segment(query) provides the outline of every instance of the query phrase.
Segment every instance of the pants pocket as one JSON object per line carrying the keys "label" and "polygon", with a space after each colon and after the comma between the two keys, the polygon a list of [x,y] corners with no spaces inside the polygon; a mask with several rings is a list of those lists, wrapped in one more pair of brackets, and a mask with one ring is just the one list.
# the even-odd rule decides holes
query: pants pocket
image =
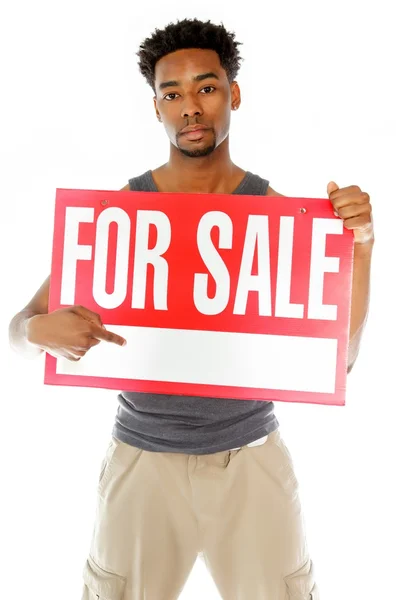
{"label": "pants pocket", "polygon": [[123,600],[126,582],[125,578],[113,573],[104,570],[96,564],[92,557],[89,557],[83,569],[83,580],[84,584],[82,600]]}
{"label": "pants pocket", "polygon": [[319,600],[319,592],[315,582],[314,573],[314,569],[312,561],[308,560],[299,570],[289,576],[285,577],[285,581],[287,590],[286,600]]}
{"label": "pants pocket", "polygon": [[112,463],[115,453],[117,449],[120,444],[120,441],[112,437],[111,441],[108,447],[103,460],[101,466],[98,484],[98,491],[100,494],[103,490],[109,477]]}

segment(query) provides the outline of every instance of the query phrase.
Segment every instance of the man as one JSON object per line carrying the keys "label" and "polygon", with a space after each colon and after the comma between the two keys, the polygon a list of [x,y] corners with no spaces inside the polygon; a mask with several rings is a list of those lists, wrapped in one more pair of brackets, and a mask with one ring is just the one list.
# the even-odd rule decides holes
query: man
{"label": "man", "polygon": [[[281,438],[272,402],[162,395],[125,392],[119,394],[119,407],[111,441],[103,463],[98,490],[97,518],[90,551],[84,570],[84,600],[172,600],[178,598],[199,553],[204,559],[223,600],[316,600],[319,596],[308,551],[296,480],[290,455]],[[170,140],[169,162],[130,180],[123,190],[280,196],[266,180],[233,164],[229,151],[230,112],[241,107],[240,88],[235,80],[240,64],[239,44],[225,28],[193,19],[171,24],[144,41],[139,50],[140,70],[155,93],[154,109]],[[92,347],[104,341],[121,345],[126,341],[103,327],[100,316],[81,306],[60,309],[48,314],[49,277],[24,309],[10,323],[10,340],[14,349],[30,357],[44,352],[78,361]],[[370,265],[373,242],[370,197],[356,186],[341,188],[331,181],[326,188],[335,212],[355,235],[349,357],[349,371],[355,362],[368,309]]]}

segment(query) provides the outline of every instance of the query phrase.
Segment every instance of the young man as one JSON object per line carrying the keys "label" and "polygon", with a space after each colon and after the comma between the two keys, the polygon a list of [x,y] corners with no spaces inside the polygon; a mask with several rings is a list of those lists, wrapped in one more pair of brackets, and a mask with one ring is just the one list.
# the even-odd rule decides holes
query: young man
{"label": "young man", "polygon": [[[97,519],[90,551],[84,570],[84,600],[175,600],[180,594],[199,553],[204,559],[223,600],[315,600],[319,597],[306,541],[297,484],[290,455],[281,438],[272,402],[173,396],[120,392],[117,418],[99,481]],[[154,104],[157,118],[163,125],[171,143],[168,163],[131,179],[124,190],[281,196],[264,179],[233,164],[229,154],[230,114],[241,106],[240,89],[236,81],[240,60],[237,41],[224,27],[193,20],[184,20],[157,31],[140,46],[140,70],[155,93]],[[93,346],[103,341],[122,345],[125,340],[103,328],[100,316],[81,306],[60,309],[48,314],[49,278],[26,306],[10,323],[10,342],[17,351],[34,357],[43,351],[77,361]],[[355,233],[352,306],[350,330],[349,370],[355,362],[368,307],[370,263],[373,244],[370,198],[355,185],[340,189],[332,181],[326,189],[335,211]]]}

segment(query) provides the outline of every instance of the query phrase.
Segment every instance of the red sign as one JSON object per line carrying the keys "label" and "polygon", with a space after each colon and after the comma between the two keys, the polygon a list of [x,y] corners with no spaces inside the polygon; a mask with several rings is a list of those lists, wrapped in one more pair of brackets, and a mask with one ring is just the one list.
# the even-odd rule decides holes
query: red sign
{"label": "red sign", "polygon": [[205,194],[62,190],[57,189],[49,310],[79,304],[99,313],[106,328],[128,339],[125,347],[103,342],[93,348],[78,362],[46,356],[45,383],[109,388],[128,391],[329,404],[344,404],[346,380],[353,244],[353,236],[334,215],[330,200],[316,199]]}

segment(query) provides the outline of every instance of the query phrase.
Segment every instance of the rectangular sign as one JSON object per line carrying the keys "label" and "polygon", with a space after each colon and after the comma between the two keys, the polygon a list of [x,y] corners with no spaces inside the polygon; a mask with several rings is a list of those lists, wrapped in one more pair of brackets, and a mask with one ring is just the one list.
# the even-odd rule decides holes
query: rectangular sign
{"label": "rectangular sign", "polygon": [[343,405],[345,398],[352,273],[353,235],[334,214],[330,200],[320,199],[204,194],[57,190],[56,200],[49,311],[72,305],[81,305],[100,314],[106,328],[127,338],[124,348],[102,341],[77,362],[46,356],[45,383],[52,384],[100,387],[128,391]]}

